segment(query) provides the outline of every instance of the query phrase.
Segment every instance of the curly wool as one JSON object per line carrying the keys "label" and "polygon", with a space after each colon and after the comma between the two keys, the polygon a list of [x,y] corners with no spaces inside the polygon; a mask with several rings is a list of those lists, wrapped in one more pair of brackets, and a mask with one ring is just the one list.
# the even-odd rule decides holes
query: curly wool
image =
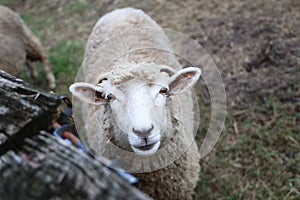
{"label": "curly wool", "polygon": [[111,71],[111,72],[107,78],[108,78],[113,85],[118,87],[119,86],[123,83],[127,81],[135,79],[135,80],[139,80],[147,82],[154,82],[154,81],[167,76],[160,72],[160,67],[156,66],[158,65],[152,62],[153,63],[140,62],[142,63],[126,63],[126,65],[118,65],[114,68]]}

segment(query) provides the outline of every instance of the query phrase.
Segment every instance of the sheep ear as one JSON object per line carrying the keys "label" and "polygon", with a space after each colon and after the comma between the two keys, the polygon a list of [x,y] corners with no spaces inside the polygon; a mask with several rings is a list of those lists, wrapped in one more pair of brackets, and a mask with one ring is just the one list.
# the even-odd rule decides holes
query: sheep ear
{"label": "sheep ear", "polygon": [[76,97],[82,101],[87,103],[96,105],[100,105],[105,103],[105,99],[103,97],[103,92],[102,88],[96,86],[89,83],[81,82],[77,82],[79,83],[75,83],[70,86],[69,89],[72,94],[72,95]]}
{"label": "sheep ear", "polygon": [[193,67],[189,67],[178,71],[178,72],[171,77],[171,80],[169,84],[169,93],[170,95],[175,94],[179,94],[183,92],[190,87],[192,87],[198,80],[199,79],[201,74],[201,70],[198,68]]}

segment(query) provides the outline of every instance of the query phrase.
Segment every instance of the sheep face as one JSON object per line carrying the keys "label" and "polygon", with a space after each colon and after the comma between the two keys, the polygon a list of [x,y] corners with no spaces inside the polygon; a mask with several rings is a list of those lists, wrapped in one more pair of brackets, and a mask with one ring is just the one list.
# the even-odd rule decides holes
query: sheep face
{"label": "sheep face", "polygon": [[114,120],[121,132],[127,134],[126,137],[133,151],[138,154],[147,155],[154,154],[159,148],[165,135],[169,129],[171,119],[168,113],[167,99],[172,95],[175,95],[183,92],[190,87],[199,79],[201,71],[197,68],[190,67],[180,70],[171,76],[166,74],[164,69],[157,69],[157,73],[154,80],[151,81],[143,79],[143,77],[132,77],[118,85],[114,79],[115,73],[107,73],[100,76],[98,85],[94,85],[87,83],[75,83],[70,86],[70,90],[74,96],[85,102],[96,105],[109,104],[112,111]]}

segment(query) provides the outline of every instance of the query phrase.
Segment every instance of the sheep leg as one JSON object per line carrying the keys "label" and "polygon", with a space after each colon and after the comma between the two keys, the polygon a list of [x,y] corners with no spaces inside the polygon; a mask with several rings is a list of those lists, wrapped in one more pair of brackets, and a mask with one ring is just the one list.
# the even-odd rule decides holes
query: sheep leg
{"label": "sheep leg", "polygon": [[49,83],[49,87],[51,88],[55,88],[56,84],[55,83],[55,79],[50,63],[48,59],[47,58],[43,58],[42,61],[42,63],[44,67],[44,71],[46,75],[46,77]]}
{"label": "sheep leg", "polygon": [[33,64],[28,60],[26,60],[26,66],[29,72],[29,76],[34,80],[36,80],[38,76],[38,74],[36,70],[35,65]]}

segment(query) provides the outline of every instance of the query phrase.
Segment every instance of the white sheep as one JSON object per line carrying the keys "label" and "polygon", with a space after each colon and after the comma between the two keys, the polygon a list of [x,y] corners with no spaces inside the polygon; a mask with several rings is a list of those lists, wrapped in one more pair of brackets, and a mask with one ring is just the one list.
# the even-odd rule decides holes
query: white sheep
{"label": "white sheep", "polygon": [[38,61],[42,62],[47,79],[49,83],[50,88],[55,88],[55,80],[50,63],[39,41],[21,19],[18,15],[8,8],[0,5],[0,69],[1,69],[13,75],[18,76],[25,66],[29,68],[32,78],[35,78],[37,76],[37,72],[35,71],[34,66],[30,63],[33,61]]}
{"label": "white sheep", "polygon": [[197,182],[200,169],[199,161],[200,157],[197,146],[194,140],[196,114],[194,111],[196,102],[192,94],[191,87],[199,78],[201,73],[200,69],[192,67],[182,69],[175,56],[171,52],[171,44],[160,26],[142,11],[131,8],[125,8],[116,10],[103,16],[96,24],[87,42],[82,70],[78,77],[82,82],[77,82],[70,86],[70,90],[74,96],[84,102],[79,105],[77,123],[81,118],[84,125],[85,140],[90,148],[94,150],[97,155],[122,160],[125,164],[125,169],[134,173],[139,180],[137,187],[155,199],[190,199]]}

